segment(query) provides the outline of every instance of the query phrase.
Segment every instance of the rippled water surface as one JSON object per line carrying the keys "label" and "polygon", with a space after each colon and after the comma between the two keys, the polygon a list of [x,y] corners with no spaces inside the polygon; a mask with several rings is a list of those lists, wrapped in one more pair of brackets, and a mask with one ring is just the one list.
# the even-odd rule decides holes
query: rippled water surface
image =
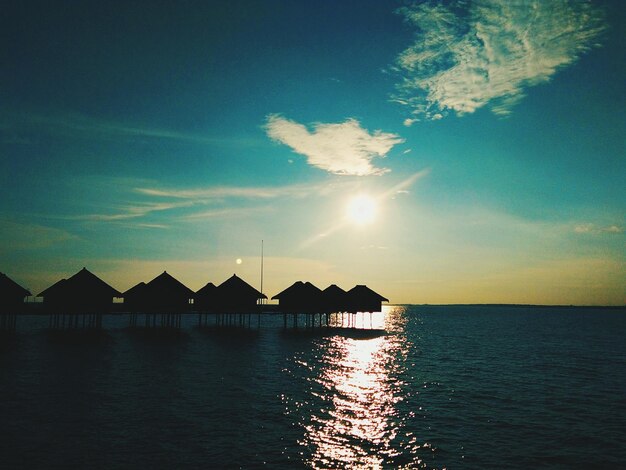
{"label": "rippled water surface", "polygon": [[492,307],[387,307],[383,313],[358,318],[356,325],[374,329],[363,332],[282,329],[282,317],[263,318],[261,328],[238,330],[197,329],[189,317],[178,334],[128,330],[125,317],[106,318],[104,334],[54,334],[45,330],[46,318],[21,318],[16,335],[0,335],[0,468],[134,468],[138,467],[287,468],[623,468],[626,457],[626,314],[622,310]]}

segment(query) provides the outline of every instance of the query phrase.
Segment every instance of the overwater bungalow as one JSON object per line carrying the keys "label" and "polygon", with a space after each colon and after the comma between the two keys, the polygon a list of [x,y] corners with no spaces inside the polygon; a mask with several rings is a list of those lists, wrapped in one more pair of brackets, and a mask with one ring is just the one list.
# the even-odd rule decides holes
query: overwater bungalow
{"label": "overwater bungalow", "polygon": [[136,313],[141,312],[145,308],[143,304],[147,294],[144,293],[146,286],[146,282],[140,282],[126,291],[122,293],[123,301],[125,310],[132,313]]}
{"label": "overwater bungalow", "polygon": [[337,312],[344,312],[348,310],[348,303],[347,292],[335,284],[332,284],[322,291],[322,309],[326,312],[332,313]]}
{"label": "overwater bungalow", "polygon": [[208,282],[208,283],[196,292],[194,298],[194,307],[196,311],[203,312],[210,312],[215,310],[215,305],[217,293],[217,287],[212,282]]}
{"label": "overwater bungalow", "polygon": [[137,312],[152,313],[181,313],[190,310],[190,302],[194,295],[193,291],[165,271],[147,283],[141,283],[135,286],[124,293],[124,304],[128,298],[130,308]]}
{"label": "overwater bungalow", "polygon": [[347,305],[347,310],[351,312],[380,312],[382,309],[382,302],[388,302],[389,300],[364,285],[357,285],[348,291],[346,295]]}
{"label": "overwater bungalow", "polygon": [[209,313],[216,313],[217,286],[216,286],[211,282],[209,282],[196,292],[194,298],[194,308],[198,313],[198,326],[208,326]]}
{"label": "overwater bungalow", "polygon": [[101,327],[101,315],[111,311],[114,297],[121,297],[121,293],[89,271],[84,268],[69,278],[60,280],[37,295],[39,297],[43,297],[43,304],[45,309],[52,314],[50,326],[55,327],[64,327],[66,314],[73,317],[68,322],[69,327],[79,327],[78,315],[83,315],[83,327],[87,321],[87,326],[94,327]]}
{"label": "overwater bungalow", "polygon": [[279,300],[279,304],[280,310],[287,313],[298,312],[304,313],[311,312],[315,312],[319,313],[323,305],[323,298],[321,289],[309,282],[298,281],[293,284],[279,293],[272,297],[272,300]]}
{"label": "overwater bungalow", "polygon": [[24,312],[24,299],[32,294],[28,290],[22,287],[3,273],[0,273],[0,329],[15,329],[17,320],[17,314]]}
{"label": "overwater bungalow", "polygon": [[257,310],[257,304],[259,299],[267,299],[267,296],[263,294],[240,278],[234,274],[218,286],[215,291],[215,307],[217,311],[226,312],[253,312]]}
{"label": "overwater bungalow", "polygon": [[11,313],[22,310],[24,305],[24,299],[28,296],[32,295],[28,290],[22,287],[10,278],[5,273],[0,273],[0,314],[5,313]]}
{"label": "overwater bungalow", "polygon": [[165,271],[147,283],[141,282],[123,293],[125,307],[130,314],[130,327],[137,326],[138,314],[142,313],[145,317],[145,326],[157,327],[157,314],[160,319],[160,326],[180,328],[182,314],[189,311],[194,294],[192,290]]}
{"label": "overwater bungalow", "polygon": [[63,279],[54,284],[37,295],[43,298],[43,304],[48,311],[55,311],[61,313],[87,313],[94,312],[105,313],[111,310],[114,297],[120,297],[121,293],[89,271],[85,267],[68,279]]}

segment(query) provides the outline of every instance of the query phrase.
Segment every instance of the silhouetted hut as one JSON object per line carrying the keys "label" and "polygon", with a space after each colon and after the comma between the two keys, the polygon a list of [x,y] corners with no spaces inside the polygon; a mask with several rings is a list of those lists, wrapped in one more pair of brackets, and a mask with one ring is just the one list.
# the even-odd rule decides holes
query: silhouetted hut
{"label": "silhouetted hut", "polygon": [[382,301],[388,302],[389,300],[364,285],[357,285],[348,291],[346,295],[348,311],[353,312],[380,312],[382,309]]}
{"label": "silhouetted hut", "polygon": [[15,329],[17,320],[17,314],[23,312],[25,307],[24,302],[25,297],[30,296],[30,292],[22,287],[3,273],[0,273],[0,329]]}
{"label": "silhouetted hut", "polygon": [[279,300],[279,306],[281,311],[286,312],[319,312],[322,307],[322,291],[310,282],[297,281],[286,289],[272,297],[272,300]]}
{"label": "silhouetted hut", "polygon": [[28,290],[22,287],[3,273],[0,273],[0,314],[5,313],[14,313],[23,309],[24,305],[24,299],[28,296],[32,295]]}
{"label": "silhouetted hut", "polygon": [[137,311],[152,313],[181,313],[189,310],[190,306],[190,301],[194,295],[193,291],[180,282],[165,271],[164,272],[146,284],[139,283],[124,294],[129,294],[130,305]]}
{"label": "silhouetted hut", "polygon": [[114,297],[120,297],[122,294],[85,268],[67,279],[63,279],[54,284],[42,292],[38,294],[38,297],[43,297],[43,303],[47,310],[59,313],[105,313],[111,310]]}
{"label": "silhouetted hut", "polygon": [[180,328],[181,324],[181,315],[190,310],[190,303],[194,295],[193,291],[165,271],[148,283],[142,282],[132,287],[123,294],[124,302],[130,314],[130,327],[137,326],[138,314],[142,312],[145,316],[145,327],[157,326],[157,315],[160,315],[160,326]]}
{"label": "silhouetted hut", "polygon": [[194,298],[194,305],[195,309],[201,312],[207,312],[215,310],[215,305],[217,294],[217,287],[212,282],[208,282],[207,284],[196,292]]}
{"label": "silhouetted hut", "polygon": [[146,282],[141,282],[122,293],[123,300],[124,306],[126,311],[133,313],[138,313],[142,311],[142,307],[144,307],[142,303],[146,296],[144,292],[146,288]]}
{"label": "silhouetted hut", "polygon": [[45,309],[52,314],[49,325],[54,327],[65,326],[65,316],[68,315],[72,317],[68,323],[69,327],[78,327],[78,316],[82,314],[83,324],[92,327],[101,327],[102,314],[111,311],[114,297],[120,297],[121,293],[96,276],[85,268],[69,278],[60,280],[39,294],[38,297],[43,297],[43,304]]}
{"label": "silhouetted hut", "polygon": [[234,274],[228,279],[218,286],[215,291],[215,308],[220,311],[225,312],[249,312],[257,310],[257,301],[260,299],[267,299],[267,296],[263,294]]}
{"label": "silhouetted hut", "polygon": [[332,284],[322,291],[322,307],[325,312],[333,313],[336,312],[344,312],[348,310],[348,305],[347,292],[336,285]]}

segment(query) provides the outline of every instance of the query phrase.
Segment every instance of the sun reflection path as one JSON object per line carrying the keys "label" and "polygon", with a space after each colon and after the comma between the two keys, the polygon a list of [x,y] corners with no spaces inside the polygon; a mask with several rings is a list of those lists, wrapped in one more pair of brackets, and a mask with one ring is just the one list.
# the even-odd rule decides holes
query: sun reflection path
{"label": "sun reflection path", "polygon": [[364,340],[335,336],[330,339],[324,356],[325,366],[318,371],[315,382],[321,386],[320,399],[328,401],[327,412],[314,413],[304,425],[305,433],[302,443],[311,450],[310,460],[305,463],[312,468],[382,468],[403,452],[392,443],[400,431],[401,419],[396,405],[402,400],[402,386],[395,369],[399,367],[403,353],[403,343],[392,336],[385,336]]}

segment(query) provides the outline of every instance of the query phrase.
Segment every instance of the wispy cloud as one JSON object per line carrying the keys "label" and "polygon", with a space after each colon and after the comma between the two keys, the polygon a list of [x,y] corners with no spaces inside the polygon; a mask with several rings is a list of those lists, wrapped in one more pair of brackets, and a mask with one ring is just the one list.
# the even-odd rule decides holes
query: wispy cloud
{"label": "wispy cloud", "polygon": [[34,129],[51,134],[56,134],[81,138],[139,138],[162,139],[202,144],[219,145],[254,145],[259,142],[248,139],[242,139],[225,136],[214,136],[181,132],[169,129],[149,127],[145,125],[104,120],[96,117],[74,113],[50,115],[31,113],[22,113],[17,115],[6,115],[0,116],[0,129],[13,132],[18,128]]}
{"label": "wispy cloud", "polygon": [[617,225],[611,225],[602,227],[598,227],[591,223],[584,224],[579,224],[574,227],[574,232],[581,234],[603,234],[601,233],[610,234],[620,234],[625,232],[625,228]]}
{"label": "wispy cloud", "polygon": [[14,250],[29,250],[46,248],[61,243],[68,241],[75,240],[77,237],[64,230],[35,224],[27,224],[16,222],[9,220],[0,220],[0,224],[3,228],[0,232],[0,252],[6,252]]}
{"label": "wispy cloud", "polygon": [[403,76],[394,100],[409,107],[413,117],[405,120],[404,125],[410,125],[418,119],[439,119],[449,111],[460,115],[473,112],[487,105],[497,115],[508,115],[513,106],[523,98],[526,88],[548,81],[560,69],[577,61],[582,54],[598,44],[599,38],[605,27],[603,12],[588,1],[578,0],[480,0],[468,1],[456,0],[447,7],[432,1],[400,8],[398,12],[412,25],[417,28],[415,42],[397,57],[394,68]]}
{"label": "wispy cloud", "polygon": [[[192,221],[230,217],[246,216],[266,209],[259,206],[259,202],[284,198],[299,199],[314,195],[323,197],[356,185],[354,181],[338,182],[267,187],[219,186],[212,187],[180,188],[160,186],[156,184],[136,187],[130,191],[139,200],[113,206],[104,212],[67,217],[65,219],[101,222],[111,222],[126,223],[160,213],[169,213],[179,220]],[[163,223],[134,223],[132,227],[165,228]],[[238,207],[243,200],[248,207]]]}
{"label": "wispy cloud", "polygon": [[275,114],[268,116],[265,128],[268,136],[275,141],[289,146],[296,152],[307,157],[308,164],[331,173],[342,175],[380,175],[390,170],[383,168],[377,168],[372,164],[373,159],[385,157],[395,145],[405,141],[397,135],[376,130],[372,133],[362,127],[356,119],[349,119],[342,123],[318,123],[313,125],[311,131],[304,125]]}
{"label": "wispy cloud", "polygon": [[185,202],[140,203],[125,206],[117,208],[116,212],[104,214],[90,214],[83,216],[75,217],[79,219],[94,221],[120,221],[138,218],[146,216],[154,212],[160,212],[190,206],[194,203],[185,201]]}
{"label": "wispy cloud", "polygon": [[201,188],[193,188],[189,189],[171,188],[146,187],[136,188],[136,192],[150,196],[180,199],[187,199],[205,202],[212,200],[216,200],[228,198],[255,199],[271,199],[279,197],[304,197],[316,192],[323,191],[328,185],[292,185],[288,186],[262,187],[220,186]]}
{"label": "wispy cloud", "polygon": [[245,217],[258,214],[262,211],[270,211],[270,207],[261,208],[257,207],[250,207],[248,208],[229,208],[215,209],[197,212],[187,215],[182,219],[189,221],[198,221],[208,219],[234,217]]}

